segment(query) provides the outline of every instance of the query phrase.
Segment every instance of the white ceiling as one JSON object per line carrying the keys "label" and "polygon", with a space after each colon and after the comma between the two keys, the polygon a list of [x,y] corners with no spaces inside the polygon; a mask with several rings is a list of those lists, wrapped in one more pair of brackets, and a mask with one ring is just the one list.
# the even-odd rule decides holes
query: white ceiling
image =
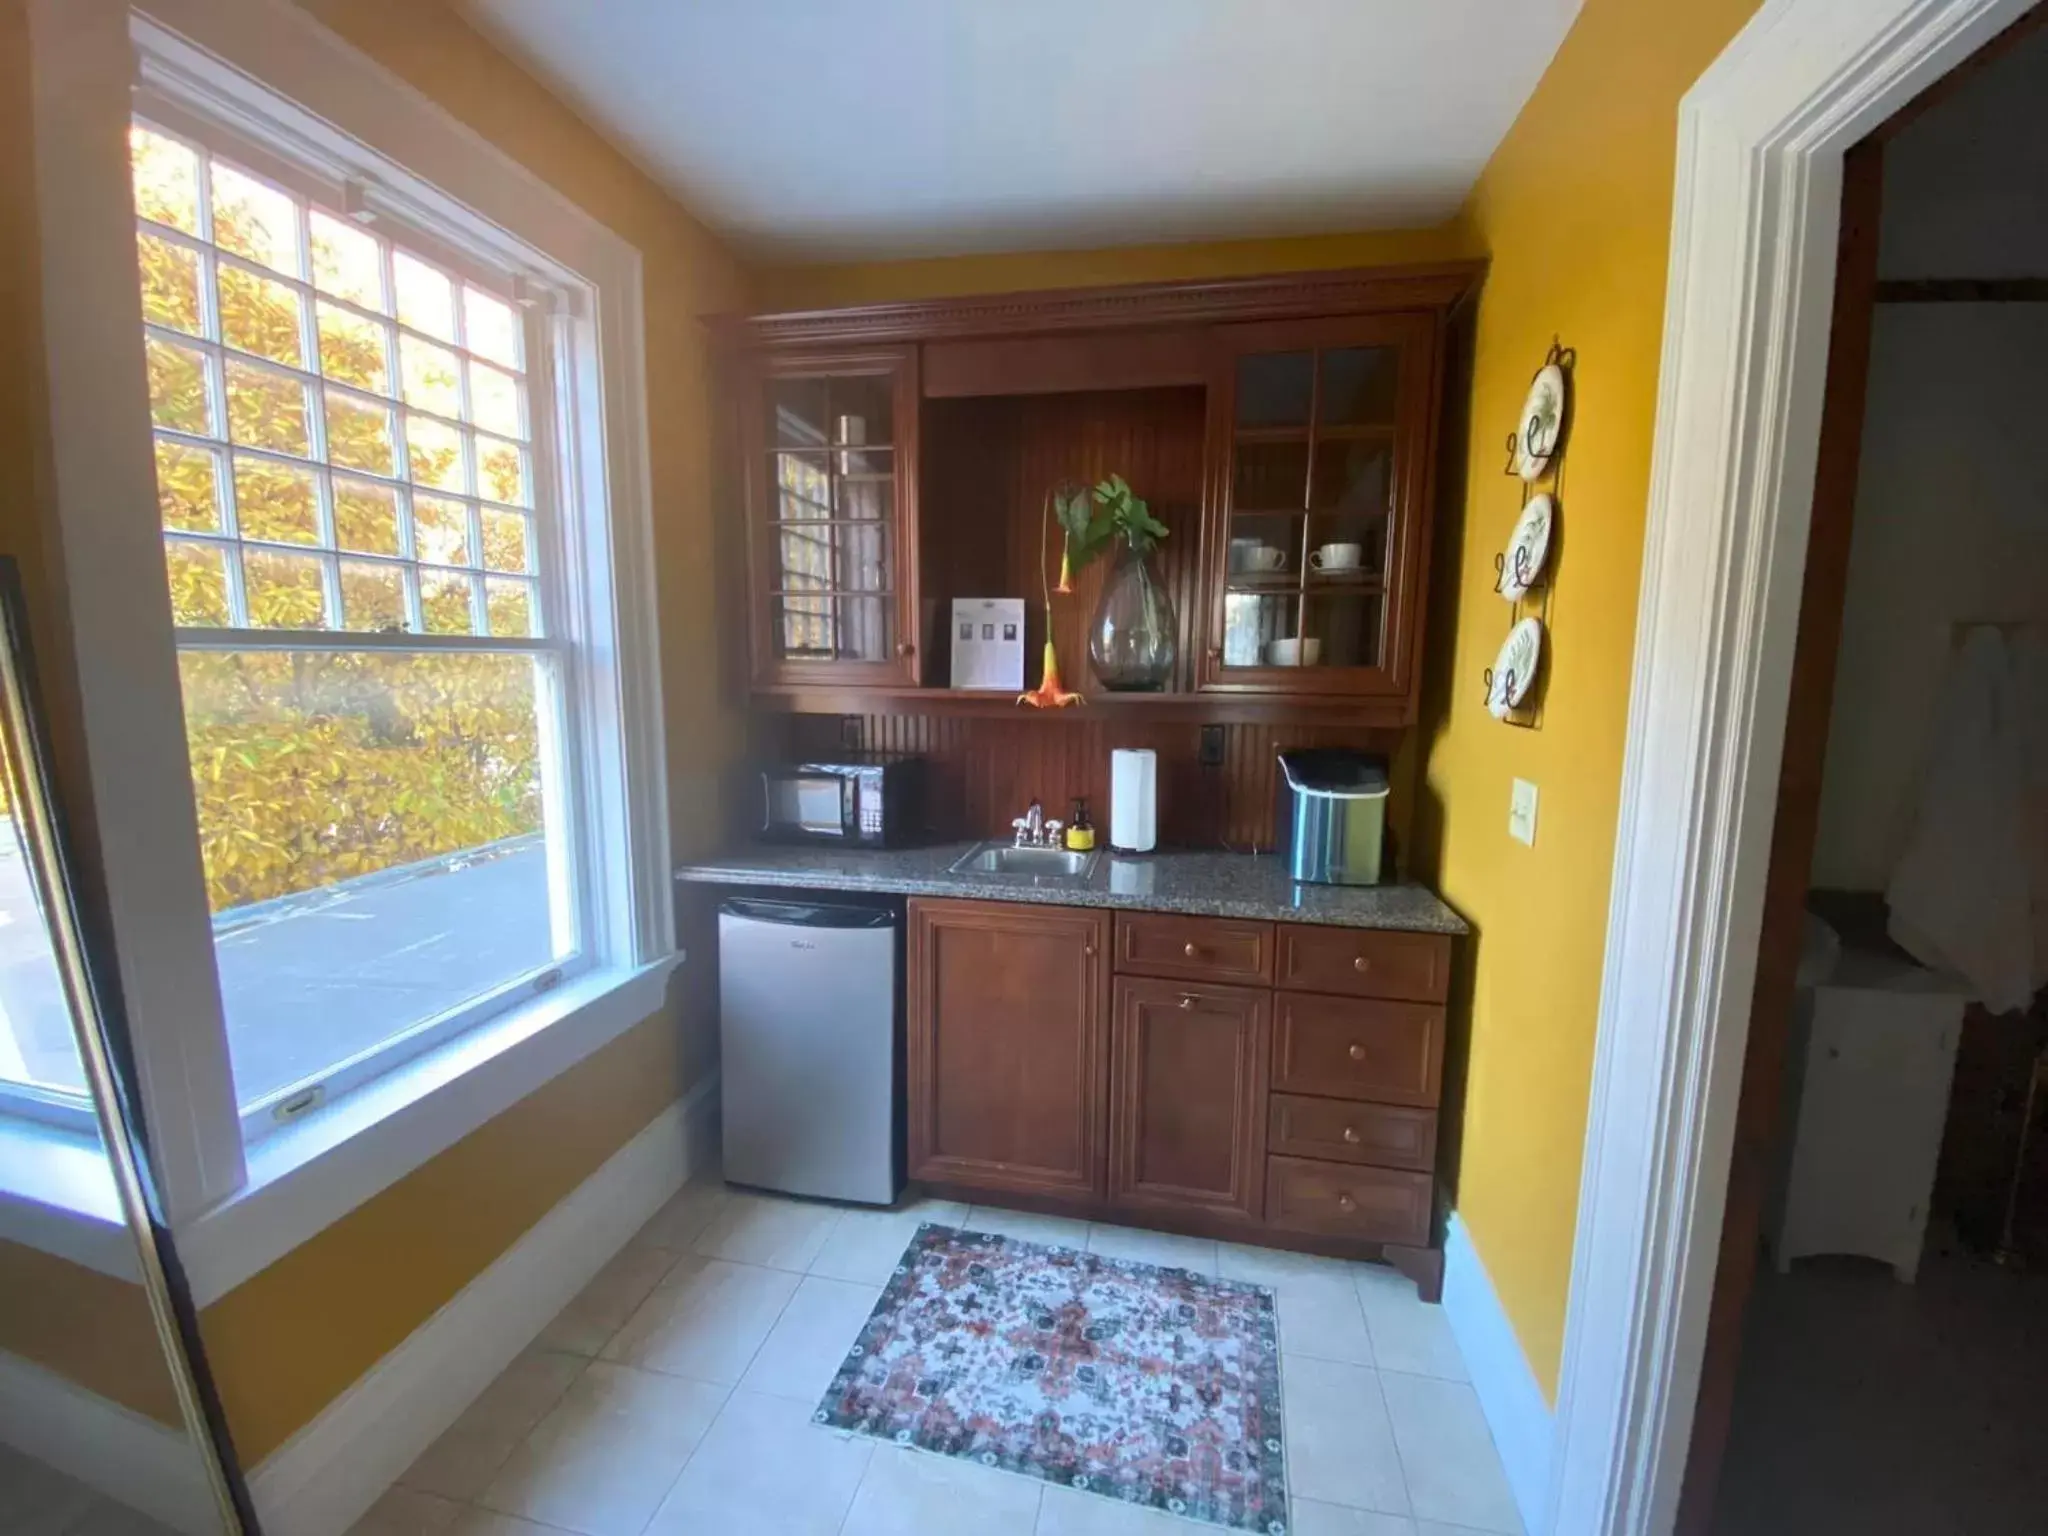
{"label": "white ceiling", "polygon": [[1581,0],[463,0],[470,18],[704,219],[750,254],[782,261],[911,256],[1263,236],[1435,224],[1451,215],[1527,98],[1575,16]]}

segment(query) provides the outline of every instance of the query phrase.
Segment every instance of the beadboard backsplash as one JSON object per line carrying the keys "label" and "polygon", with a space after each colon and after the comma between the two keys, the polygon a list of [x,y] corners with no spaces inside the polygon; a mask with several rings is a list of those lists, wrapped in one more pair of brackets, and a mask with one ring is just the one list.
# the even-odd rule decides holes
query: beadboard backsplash
{"label": "beadboard backsplash", "polygon": [[1405,866],[1413,794],[1410,759],[1394,756],[1402,734],[1350,727],[1238,724],[1211,727],[1223,736],[1222,764],[1205,768],[1199,761],[1202,725],[1182,722],[1147,723],[1087,717],[1085,707],[1054,716],[1020,714],[1015,720],[928,716],[756,716],[756,750],[764,759],[825,757],[850,750],[919,753],[932,765],[926,814],[929,833],[940,839],[1007,836],[1013,819],[1036,797],[1049,815],[1067,819],[1074,797],[1085,796],[1098,827],[1107,828],[1111,749],[1122,747],[1151,748],[1159,755],[1158,826],[1162,846],[1270,849],[1274,835],[1276,754],[1294,747],[1347,746],[1388,756],[1393,780],[1389,822],[1399,861]]}

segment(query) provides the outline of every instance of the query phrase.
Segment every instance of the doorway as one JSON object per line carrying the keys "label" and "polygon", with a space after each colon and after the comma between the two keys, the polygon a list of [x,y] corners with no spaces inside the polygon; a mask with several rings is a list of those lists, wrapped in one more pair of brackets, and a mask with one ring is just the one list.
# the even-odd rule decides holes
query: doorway
{"label": "doorway", "polygon": [[2048,393],[2048,150],[2048,31],[2034,11],[1849,150],[1845,160],[1827,384],[1734,1157],[1680,1530],[1686,1532],[2029,1530],[2048,1489],[2031,1462],[2026,1395],[2048,1372],[2048,1274],[2043,1179],[2027,1180],[2030,1093],[2048,1034],[2028,893],[2048,811],[2012,776],[2048,619],[2048,450],[2026,412]]}

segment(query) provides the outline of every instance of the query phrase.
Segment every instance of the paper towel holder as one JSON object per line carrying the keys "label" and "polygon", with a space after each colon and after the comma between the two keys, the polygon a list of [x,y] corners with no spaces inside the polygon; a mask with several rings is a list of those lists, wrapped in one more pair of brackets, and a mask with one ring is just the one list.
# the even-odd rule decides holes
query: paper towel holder
{"label": "paper towel holder", "polygon": [[1156,808],[1157,753],[1151,749],[1116,748],[1111,752],[1111,786],[1108,842],[1112,853],[1128,855],[1150,853],[1156,846]]}

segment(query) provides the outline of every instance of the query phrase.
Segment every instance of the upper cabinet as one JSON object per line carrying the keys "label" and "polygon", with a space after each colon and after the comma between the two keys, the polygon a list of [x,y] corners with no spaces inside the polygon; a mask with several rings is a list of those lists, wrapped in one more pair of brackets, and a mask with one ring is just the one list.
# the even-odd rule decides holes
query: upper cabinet
{"label": "upper cabinet", "polygon": [[[1467,266],[1007,296],[756,317],[728,328],[727,380],[747,506],[752,687],[765,704],[814,712],[1009,712],[1014,694],[952,689],[948,620],[956,598],[1025,599],[1023,687],[1036,686],[1046,639],[1056,646],[1065,682],[1099,709],[1205,718],[1335,718],[1396,727],[1416,719],[1432,507],[1431,473],[1450,314],[1480,273]],[[1177,666],[1163,694],[1109,693],[1091,669],[1087,637],[1111,559],[1077,573],[1068,593],[1043,596],[1059,572],[1059,529],[1044,527],[1046,496],[1059,483],[1093,483],[1113,473],[1125,476],[1168,531],[1151,562],[1179,617]]]}
{"label": "upper cabinet", "polygon": [[1428,313],[1397,313],[1333,320],[1218,327],[1207,444],[1211,464],[1205,643],[1198,658],[1199,687],[1211,691],[1406,698],[1414,680],[1428,510],[1424,501],[1438,323]]}
{"label": "upper cabinet", "polygon": [[917,573],[915,551],[919,392],[916,348],[893,347],[834,354],[769,354],[755,360],[743,427],[749,521],[753,675],[757,685],[908,686],[919,682]]}

